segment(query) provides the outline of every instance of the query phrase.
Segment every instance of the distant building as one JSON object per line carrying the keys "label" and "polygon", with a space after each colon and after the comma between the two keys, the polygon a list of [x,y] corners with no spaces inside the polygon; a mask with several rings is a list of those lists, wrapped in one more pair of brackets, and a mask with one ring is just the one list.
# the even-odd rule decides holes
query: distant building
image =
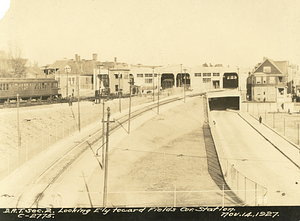
{"label": "distant building", "polygon": [[[26,78],[44,78],[48,77],[43,71],[42,69],[38,67],[38,63],[36,61],[32,67],[31,64],[29,66],[25,66],[25,74]],[[53,76],[52,76],[53,78],[55,77]]]}
{"label": "distant building", "polygon": [[75,60],[71,59],[57,60],[51,65],[44,69],[45,75],[54,75],[56,80],[58,80],[58,86],[63,97],[77,96],[78,88],[81,92],[81,95],[85,95],[89,96],[94,95],[94,71],[96,68],[98,63],[97,58],[97,54],[93,54],[93,59],[91,60],[80,59],[79,55],[75,54]]}
{"label": "distant building", "polygon": [[266,102],[270,101],[271,102],[286,102],[292,100],[288,95],[292,90],[292,85],[289,83],[292,82],[292,77],[290,67],[288,61],[274,61],[268,58],[264,58],[263,62],[256,65],[253,73],[248,76],[247,83],[247,93],[249,100]]}

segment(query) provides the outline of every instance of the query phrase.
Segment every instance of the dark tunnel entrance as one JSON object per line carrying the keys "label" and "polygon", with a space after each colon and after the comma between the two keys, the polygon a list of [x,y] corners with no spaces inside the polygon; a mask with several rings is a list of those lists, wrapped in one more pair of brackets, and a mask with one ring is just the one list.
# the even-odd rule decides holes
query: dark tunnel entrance
{"label": "dark tunnel entrance", "polygon": [[210,110],[224,110],[228,109],[239,110],[239,97],[220,97],[216,98],[209,98],[209,104]]}

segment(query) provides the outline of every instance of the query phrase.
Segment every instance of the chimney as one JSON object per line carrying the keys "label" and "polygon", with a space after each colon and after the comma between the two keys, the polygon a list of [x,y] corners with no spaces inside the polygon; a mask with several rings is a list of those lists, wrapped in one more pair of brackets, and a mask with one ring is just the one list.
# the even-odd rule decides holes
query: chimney
{"label": "chimney", "polygon": [[114,62],[117,63],[117,57],[114,57]]}
{"label": "chimney", "polygon": [[93,56],[93,61],[97,61],[98,60],[97,56],[99,55],[96,54],[91,55]]}
{"label": "chimney", "polygon": [[75,54],[75,60],[77,63],[78,59],[78,54]]}
{"label": "chimney", "polygon": [[78,61],[80,61],[80,56],[78,56]]}

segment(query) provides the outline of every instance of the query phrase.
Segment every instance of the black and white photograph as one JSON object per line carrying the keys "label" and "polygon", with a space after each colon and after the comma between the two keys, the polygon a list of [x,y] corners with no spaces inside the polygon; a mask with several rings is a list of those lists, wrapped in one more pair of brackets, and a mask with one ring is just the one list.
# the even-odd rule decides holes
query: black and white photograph
{"label": "black and white photograph", "polygon": [[1,0],[0,7],[0,211],[0,220],[30,220],[35,219],[70,220],[296,220],[300,219],[300,0],[57,0]]}

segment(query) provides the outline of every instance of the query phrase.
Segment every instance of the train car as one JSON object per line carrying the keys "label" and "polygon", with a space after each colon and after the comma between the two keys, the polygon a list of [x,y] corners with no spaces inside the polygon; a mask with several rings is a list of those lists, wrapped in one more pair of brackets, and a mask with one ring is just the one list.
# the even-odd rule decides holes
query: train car
{"label": "train car", "polygon": [[55,79],[47,78],[0,78],[0,102],[3,102],[17,99],[17,93],[22,100],[27,100],[36,99],[45,100],[49,98],[58,97],[62,97],[58,92],[59,88],[58,87],[58,83]]}

